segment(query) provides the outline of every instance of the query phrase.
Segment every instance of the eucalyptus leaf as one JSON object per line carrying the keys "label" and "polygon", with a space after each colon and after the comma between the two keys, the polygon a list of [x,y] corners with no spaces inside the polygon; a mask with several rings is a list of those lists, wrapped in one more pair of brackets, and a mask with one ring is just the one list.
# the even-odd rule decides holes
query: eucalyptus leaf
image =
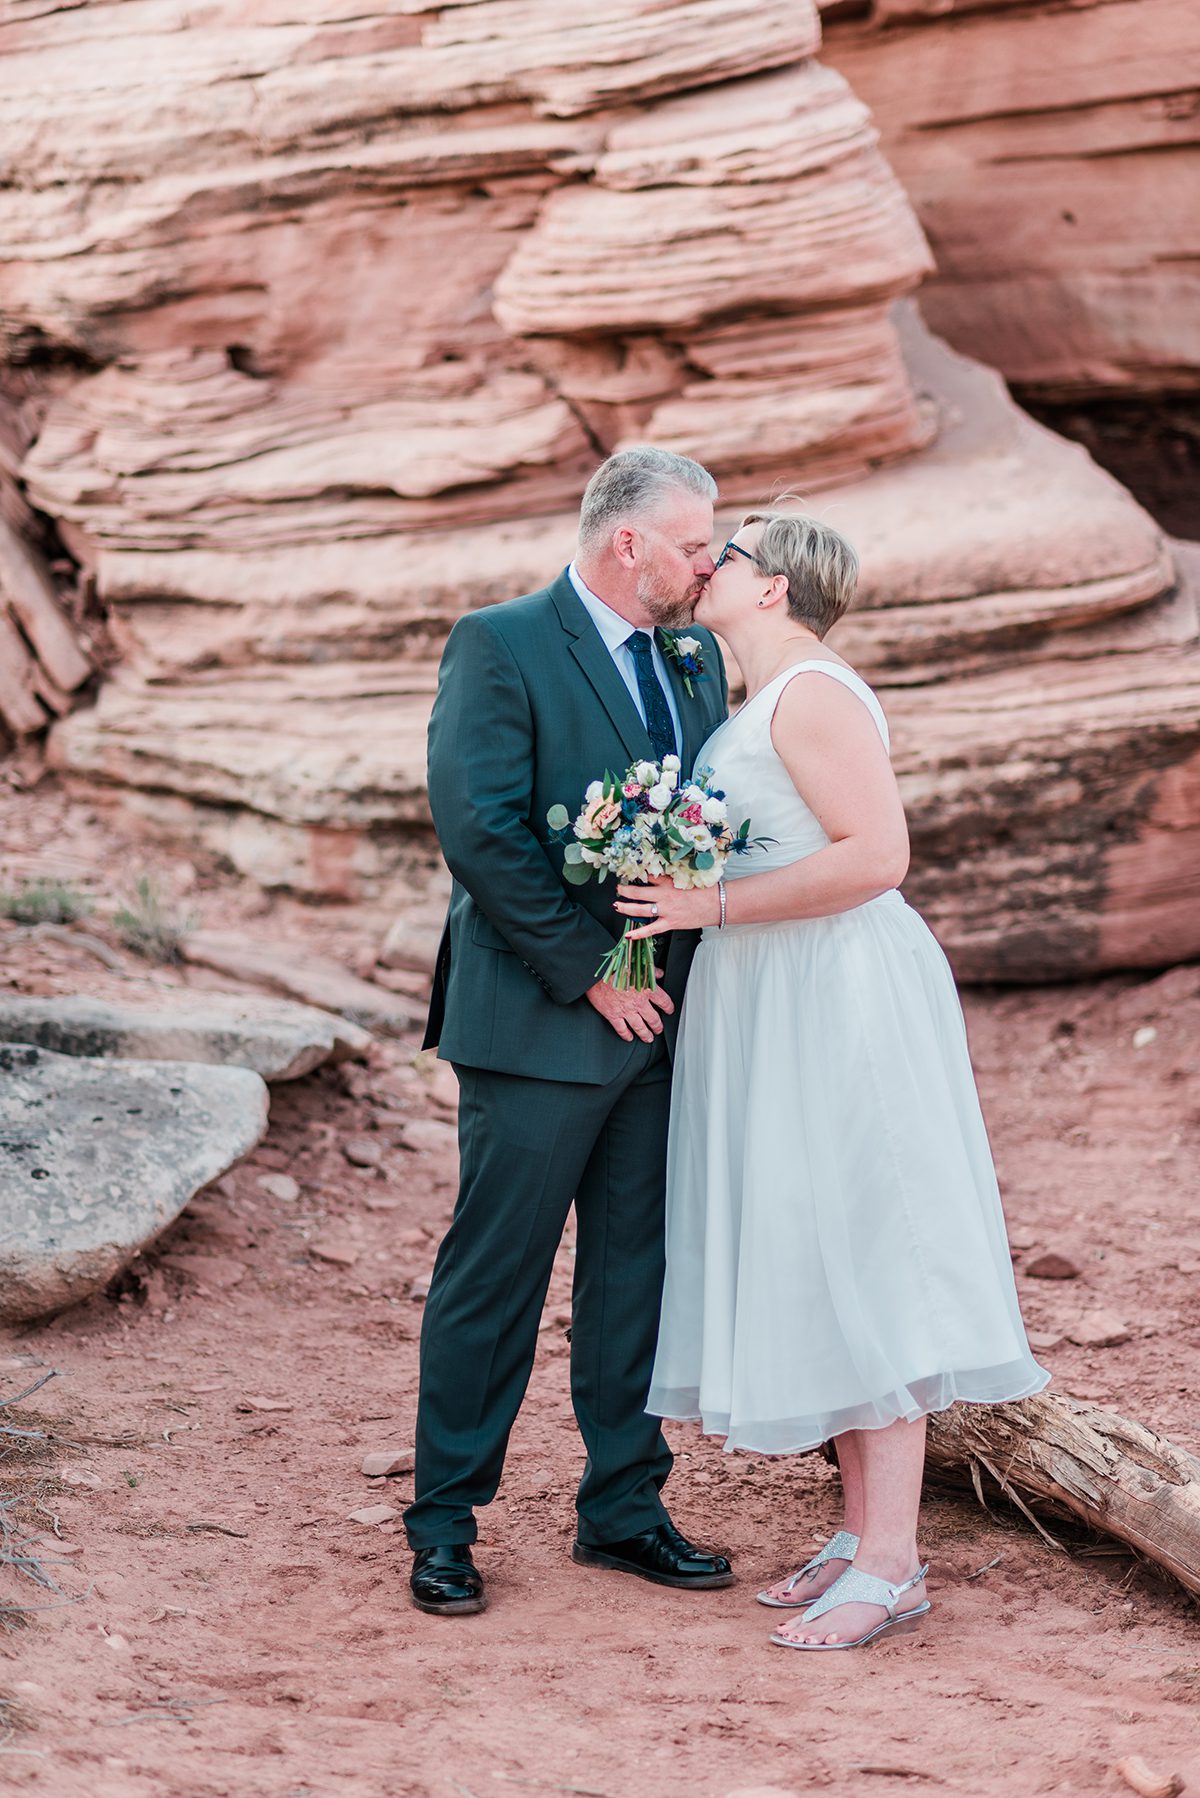
{"label": "eucalyptus leaf", "polygon": [[553,830],[560,830],[566,828],[570,823],[570,815],[567,809],[563,804],[559,803],[551,807],[547,813],[547,823]]}
{"label": "eucalyptus leaf", "polygon": [[587,864],[580,862],[565,862],[562,872],[565,880],[572,884],[580,885],[584,884],[591,878],[592,870]]}
{"label": "eucalyptus leaf", "polygon": [[577,842],[569,842],[564,849],[564,862],[569,865],[583,864],[583,853],[582,846]]}
{"label": "eucalyptus leaf", "polygon": [[701,871],[708,871],[714,864],[714,855],[709,851],[699,851],[694,858],[694,866]]}

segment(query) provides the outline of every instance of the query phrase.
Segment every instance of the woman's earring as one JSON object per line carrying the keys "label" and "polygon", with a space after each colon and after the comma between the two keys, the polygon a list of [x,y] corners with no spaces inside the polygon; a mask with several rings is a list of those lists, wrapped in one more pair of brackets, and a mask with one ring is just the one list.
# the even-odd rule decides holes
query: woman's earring
{"label": "woman's earring", "polygon": [[760,609],[765,605],[765,601],[760,599],[757,603],[758,608]]}

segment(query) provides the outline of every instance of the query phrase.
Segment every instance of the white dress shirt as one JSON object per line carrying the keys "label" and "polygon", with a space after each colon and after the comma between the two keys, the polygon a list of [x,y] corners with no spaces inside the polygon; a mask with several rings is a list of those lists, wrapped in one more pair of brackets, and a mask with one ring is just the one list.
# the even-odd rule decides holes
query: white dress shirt
{"label": "white dress shirt", "polygon": [[[588,588],[572,561],[567,570],[568,578],[598,631],[630,693],[642,722],[647,723],[637,680],[636,665],[632,652],[627,646],[627,637],[640,628],[616,612]],[[682,753],[682,727],[675,694],[666,664],[653,629],[648,629],[652,650],[652,662],[668,705],[674,727],[677,753]]]}

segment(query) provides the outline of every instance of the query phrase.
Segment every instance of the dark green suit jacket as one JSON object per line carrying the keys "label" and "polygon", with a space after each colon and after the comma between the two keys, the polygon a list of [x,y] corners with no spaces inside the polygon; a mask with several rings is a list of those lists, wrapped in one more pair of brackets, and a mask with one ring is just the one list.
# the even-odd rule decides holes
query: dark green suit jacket
{"label": "dark green suit jacket", "polygon": [[[562,880],[563,846],[554,842],[545,814],[559,802],[575,817],[590,781],[653,756],[645,726],[617,667],[565,573],[543,590],[460,618],[446,644],[429,731],[429,796],[437,834],[455,883],[438,959],[425,1044],[453,1063],[529,1077],[598,1084],[616,1079],[641,1045],[624,1042],[582,996],[595,980],[598,966],[622,930],[613,879],[574,886]],[[668,658],[683,737],[681,757],[685,774],[727,710],[727,681],[716,641],[700,627],[687,627],[701,642],[705,675],[692,681],[692,697]],[[675,933],[665,941],[665,986],[679,1007],[697,933]]]}

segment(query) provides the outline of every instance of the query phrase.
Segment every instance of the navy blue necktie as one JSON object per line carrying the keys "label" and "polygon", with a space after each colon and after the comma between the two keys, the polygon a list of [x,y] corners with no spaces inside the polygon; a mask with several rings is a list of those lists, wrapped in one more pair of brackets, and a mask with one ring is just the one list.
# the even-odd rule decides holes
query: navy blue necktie
{"label": "navy blue necktie", "polygon": [[666,697],[653,665],[651,639],[645,631],[636,631],[626,639],[626,645],[633,653],[638,688],[645,714],[646,724],[654,756],[660,763],[666,755],[678,753],[674,726]]}

